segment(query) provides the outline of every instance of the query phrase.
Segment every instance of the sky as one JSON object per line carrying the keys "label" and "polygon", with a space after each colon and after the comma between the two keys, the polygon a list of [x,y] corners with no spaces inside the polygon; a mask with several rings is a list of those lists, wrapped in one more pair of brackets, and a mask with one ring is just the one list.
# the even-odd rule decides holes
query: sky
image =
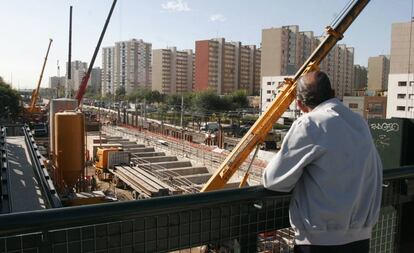
{"label": "sky", "polygon": [[[230,41],[240,41],[246,45],[254,44],[259,46],[261,41],[261,29],[289,25],[299,25],[300,31],[314,31],[314,35],[323,35],[325,26],[330,24],[350,0],[176,0],[118,0],[114,12],[101,46],[113,46],[115,42],[136,38],[152,43],[153,50],[175,45],[178,49],[194,49],[196,40],[223,37]],[[65,64],[68,58],[68,41],[69,5],[73,7],[72,60],[90,61],[113,0],[0,0],[0,76],[15,88],[36,88],[50,37],[53,41],[41,85],[47,88],[50,76],[58,76],[57,67],[59,61],[61,77],[65,75]],[[412,0],[372,0],[350,27],[341,42],[355,48],[355,64],[367,66],[368,57],[390,53],[391,24],[399,22],[408,22],[412,14]],[[94,66],[101,66],[101,51],[99,53]]]}

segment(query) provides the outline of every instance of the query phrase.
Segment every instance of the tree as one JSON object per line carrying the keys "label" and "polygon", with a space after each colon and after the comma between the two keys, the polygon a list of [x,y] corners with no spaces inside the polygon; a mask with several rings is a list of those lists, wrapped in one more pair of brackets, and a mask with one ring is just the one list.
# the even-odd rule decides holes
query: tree
{"label": "tree", "polygon": [[128,97],[128,100],[131,102],[139,101],[141,102],[145,100],[149,104],[156,103],[161,103],[163,100],[163,95],[158,91],[152,91],[151,89],[143,88],[139,88],[133,90]]}
{"label": "tree", "polygon": [[221,108],[221,102],[220,98],[215,91],[211,90],[207,90],[207,91],[198,92],[195,96],[194,101],[194,105],[197,111],[198,112],[206,114],[207,112],[216,111]]}
{"label": "tree", "polygon": [[13,119],[17,118],[18,115],[20,111],[20,96],[18,92],[16,90],[12,89],[10,85],[4,82],[4,81],[0,76],[0,118],[9,118]]}
{"label": "tree", "polygon": [[232,105],[234,108],[235,109],[245,108],[249,107],[249,102],[247,96],[247,92],[244,90],[235,90],[231,95],[231,99]]}
{"label": "tree", "polygon": [[120,86],[116,89],[115,94],[115,99],[118,100],[123,100],[125,97],[126,91],[124,86]]}

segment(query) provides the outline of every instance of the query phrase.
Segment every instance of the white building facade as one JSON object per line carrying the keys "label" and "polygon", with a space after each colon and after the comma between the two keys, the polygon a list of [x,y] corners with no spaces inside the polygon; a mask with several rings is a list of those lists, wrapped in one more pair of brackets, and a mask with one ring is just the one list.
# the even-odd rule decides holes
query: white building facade
{"label": "white building facade", "polygon": [[354,112],[358,114],[362,117],[364,116],[365,103],[364,99],[366,98],[362,96],[344,96],[343,99],[343,104],[347,107]]}
{"label": "white building facade", "polygon": [[[288,78],[288,76],[262,76],[261,99],[261,113],[265,112],[268,108],[271,103],[276,97],[279,92],[285,78]],[[300,116],[300,111],[297,106],[296,101],[293,101],[287,110],[283,114],[281,118],[278,122],[282,124],[284,123],[283,118],[293,120]]]}
{"label": "white building facade", "polygon": [[387,118],[396,117],[405,118],[409,118],[414,119],[414,74],[410,73],[410,74],[405,73],[405,74],[389,74],[388,85],[387,108]]}
{"label": "white building facade", "polygon": [[123,87],[127,94],[138,88],[151,88],[152,71],[151,67],[152,47],[151,43],[147,43],[142,40],[132,39],[128,41],[116,42],[114,47],[105,47],[102,51],[102,95],[110,94],[114,94],[118,88]]}

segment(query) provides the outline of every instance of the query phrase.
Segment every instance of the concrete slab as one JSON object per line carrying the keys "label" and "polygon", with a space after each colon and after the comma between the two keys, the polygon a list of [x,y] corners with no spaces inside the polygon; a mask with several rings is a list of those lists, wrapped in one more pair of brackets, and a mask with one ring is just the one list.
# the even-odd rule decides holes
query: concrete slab
{"label": "concrete slab", "polygon": [[178,179],[185,179],[190,181],[195,184],[203,184],[207,182],[210,178],[213,175],[211,174],[197,174],[193,175],[189,175],[176,177]]}
{"label": "concrete slab", "polygon": [[[145,152],[143,153],[134,153],[134,156],[141,157],[139,158],[152,157],[161,156],[165,156],[165,152]],[[130,151],[129,149],[128,151]]]}
{"label": "concrete slab", "polygon": [[128,153],[129,152],[133,154],[140,153],[155,152],[155,149],[152,147],[148,147],[144,148],[134,148],[128,149]]}
{"label": "concrete slab", "polygon": [[121,143],[123,147],[124,150],[128,149],[139,148],[144,148],[145,146],[144,144],[140,144],[134,143],[129,144]]}
{"label": "concrete slab", "polygon": [[183,168],[177,168],[169,169],[165,169],[165,171],[171,171],[169,172],[175,173],[181,176],[191,175],[198,174],[209,174],[209,172],[207,168],[205,167],[185,167]]}
{"label": "concrete slab", "polygon": [[187,167],[191,167],[192,165],[190,161],[174,161],[170,162],[164,162],[154,163],[143,165],[137,165],[140,166],[144,166],[148,167],[148,166],[155,170],[165,168],[178,168]]}
{"label": "concrete slab", "polygon": [[140,158],[140,159],[144,160],[139,162],[140,163],[152,163],[165,162],[174,161],[178,161],[177,157],[175,156],[158,156],[154,157],[150,157]]}

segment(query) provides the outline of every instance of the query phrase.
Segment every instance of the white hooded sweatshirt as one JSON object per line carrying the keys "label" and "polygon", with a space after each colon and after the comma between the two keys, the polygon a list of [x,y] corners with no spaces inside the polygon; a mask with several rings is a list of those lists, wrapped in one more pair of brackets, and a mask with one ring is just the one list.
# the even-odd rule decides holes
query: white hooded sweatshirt
{"label": "white hooded sweatshirt", "polygon": [[295,242],[299,245],[309,244],[316,245],[340,245],[370,238],[373,225],[377,222],[381,203],[382,183],[382,165],[367,124],[361,117],[347,109],[338,99],[334,98],[322,103],[311,111],[296,120],[287,134],[282,144],[281,149],[269,163],[264,172],[263,181],[265,188],[276,191],[285,192],[293,191],[290,207],[290,222],[295,232]]}

